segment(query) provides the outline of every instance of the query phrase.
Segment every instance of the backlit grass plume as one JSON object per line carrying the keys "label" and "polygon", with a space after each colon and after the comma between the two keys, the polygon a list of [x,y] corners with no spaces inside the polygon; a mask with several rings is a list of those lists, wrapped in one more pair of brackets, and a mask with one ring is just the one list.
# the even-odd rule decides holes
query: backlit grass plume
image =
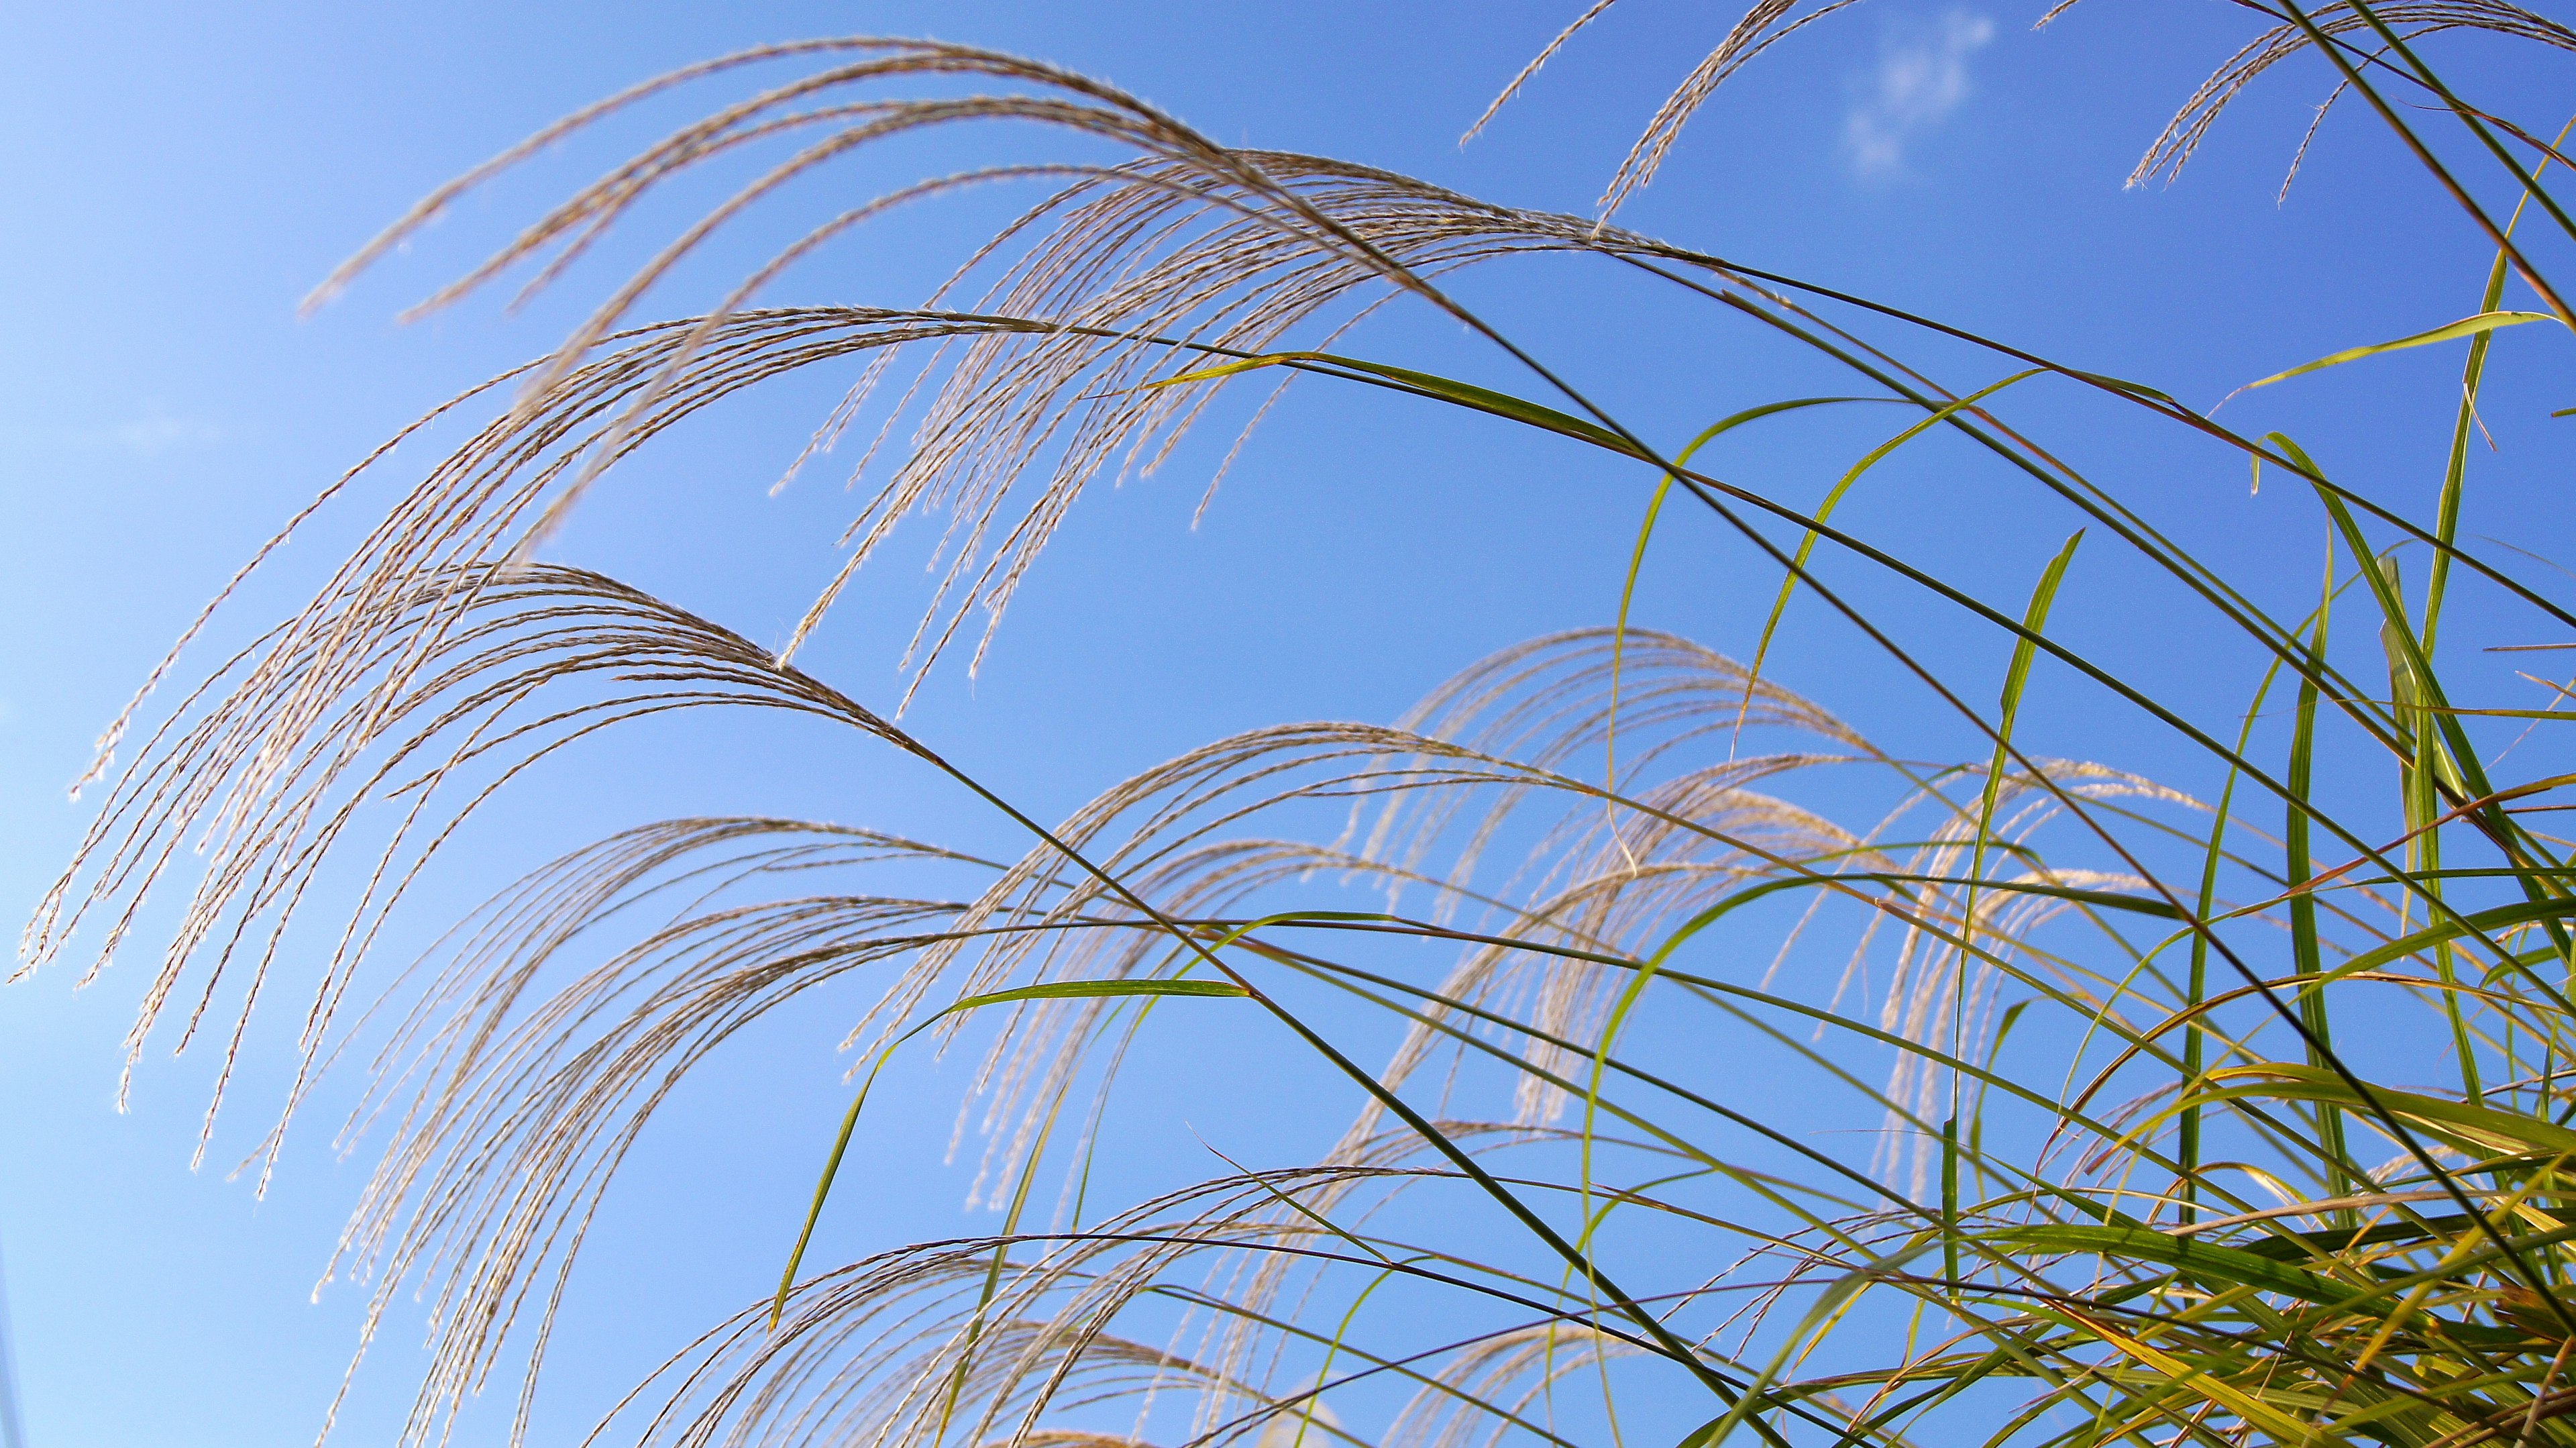
{"label": "backlit grass plume", "polygon": [[[2137,175],[2178,171],[2226,104],[2275,64],[2312,64],[2422,164],[2383,178],[2451,205],[2495,250],[2452,317],[2269,378],[2367,389],[2379,353],[2447,346],[2463,366],[2442,468],[2385,498],[2337,479],[2333,437],[2247,436],[2153,387],[1609,224],[1730,74],[1836,4],[1755,8],[1661,106],[1591,217],[1530,212],[1332,159],[1224,146],[1116,88],[1039,63],[954,45],[865,39],[775,46],[692,68],[586,110],[432,196],[325,284],[326,295],[493,172],[672,88],[754,76],[762,87],[617,166],[426,305],[440,306],[526,262],[544,287],[667,180],[757,158],[769,167],[676,237],[551,354],[439,410],[491,414],[393,503],[304,608],[211,668],[178,652],[128,717],[150,726],[25,939],[30,969],[82,949],[95,968],[148,926],[158,959],[131,1040],[216,1038],[227,1081],[253,1007],[303,1011],[293,1087],[261,1161],[334,1061],[371,1073],[342,1136],[376,1163],[330,1271],[368,1283],[370,1335],[411,1291],[428,1302],[432,1359],[403,1441],[441,1442],[469,1395],[515,1375],[519,1434],[583,1235],[657,1106],[740,1029],[862,988],[872,1004],[844,1023],[858,1087],[785,1266],[609,1415],[596,1441],[1046,1448],[1716,1444],[2576,1444],[2576,1014],[2561,684],[2479,662],[2480,647],[2571,648],[2565,588],[2513,541],[2460,534],[2493,334],[2521,324],[2563,349],[2554,130],[2488,112],[2424,62],[2417,42],[2465,28],[2564,51],[2569,31],[2508,3],[2251,5],[2269,26],[2189,99]],[[1487,659],[1393,723],[1311,721],[1218,739],[1040,822],[793,659],[900,522],[946,514],[914,678],[983,616],[989,632],[1087,484],[1162,463],[1210,416],[1248,431],[1290,380],[1330,400],[1362,387],[1607,453],[1636,481],[1628,588],[1680,548],[1656,524],[1697,510],[1779,591],[1728,653],[1615,617]],[[999,859],[808,818],[683,818],[623,831],[519,879],[409,964],[380,960],[395,907],[494,790],[609,726],[705,708],[789,711],[946,776],[1025,842]],[[777,648],[543,551],[600,474],[710,403],[816,366],[859,373],[804,458],[863,430],[845,563]],[[1444,289],[1454,273],[1579,258],[1846,376],[1836,395],[1730,398],[1694,434],[1653,436]],[[1181,1025],[1223,1039],[1286,1039],[1344,1082],[1328,1151],[1147,1197],[1099,1155],[1130,1049]],[[968,1107],[999,1232],[834,1262],[808,1251],[872,1133],[868,1089],[967,1033],[982,1052]],[[2063,543],[2035,574],[1861,532],[1834,509],[1884,458],[1939,434]],[[1035,187],[1035,200],[916,306],[787,304],[766,295],[852,229],[977,186]],[[2314,529],[2263,541],[2263,570],[2212,562],[2218,522],[2178,490],[2138,495],[2084,472],[2083,408],[2168,431],[2199,464],[2304,491]],[[700,315],[639,324],[644,299],[736,216],[821,191],[830,212]],[[1793,413],[1866,432],[1820,505],[1728,478],[1705,458]],[[1009,122],[1021,155],[876,196],[834,194],[837,161],[916,133]],[[1513,385],[1478,385],[1352,348],[1353,326],[1386,306],[1430,308],[1495,350]],[[1821,618],[1861,640],[1878,672],[1835,676],[1920,737],[1875,739],[1769,676]],[[2219,708],[2050,620],[2116,575],[2124,614],[2239,694]],[[2082,700],[2088,759],[2037,752],[2020,724],[2034,691]],[[142,913],[156,885],[185,895],[174,921]]]}

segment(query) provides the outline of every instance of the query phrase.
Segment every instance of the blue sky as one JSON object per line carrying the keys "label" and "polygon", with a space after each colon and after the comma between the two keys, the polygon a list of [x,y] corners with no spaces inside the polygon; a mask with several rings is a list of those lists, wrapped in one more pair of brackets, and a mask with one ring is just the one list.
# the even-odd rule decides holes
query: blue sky
{"label": "blue sky", "polygon": [[[1457,135],[1575,7],[1564,3],[502,5],[17,6],[0,15],[0,197],[0,621],[0,906],[31,908],[86,820],[61,789],[165,642],[290,510],[421,409],[544,348],[680,215],[681,197],[519,315],[489,294],[409,328],[391,319],[651,132],[639,125],[563,148],[481,194],[309,320],[296,299],[423,191],[568,110],[668,67],[757,42],[826,33],[930,34],[1038,55],[1111,78],[1227,142],[1339,154],[1521,205],[1585,212],[1657,101],[1732,18],[1725,8],[1630,0],[1561,54],[1473,146]],[[2394,150],[2357,110],[2327,126],[2286,206],[2273,196],[2324,80],[2304,64],[2256,89],[2176,187],[2120,185],[2175,104],[2254,27],[2226,5],[2085,5],[2036,35],[2029,7],[1877,0],[1780,45],[1704,111],[1626,225],[1934,314],[2207,404],[2239,383],[2333,349],[2431,326],[2471,310],[2485,257],[2464,224],[2396,172]],[[1369,398],[1302,396],[1264,427],[1199,527],[1190,522],[1216,451],[1197,445],[1161,475],[1091,492],[1021,597],[979,679],[949,665],[925,688],[910,723],[1044,818],[1124,775],[1218,733],[1293,717],[1387,719],[1458,667],[1537,632],[1608,621],[1645,488],[1639,476]],[[299,1442],[320,1424],[363,1306],[345,1286],[306,1300],[360,1177],[309,1124],[265,1201],[222,1169],[255,1141],[285,1024],[265,1035],[203,1171],[186,1170],[214,1063],[150,1043],[129,1112],[111,1109],[123,1033],[146,967],[142,950],[81,992],[66,967],[0,992],[0,1226],[29,1441],[41,1448]],[[838,1018],[776,1033],[763,1054],[677,1104],[611,1215],[562,1337],[542,1431],[557,1442],[685,1335],[759,1291],[839,1090]],[[830,397],[810,387],[723,411],[643,460],[580,517],[559,548],[772,641],[833,567],[832,538],[852,504],[828,477],[767,493]],[[1004,849],[994,822],[887,757],[817,763],[775,737],[712,733],[682,757],[621,745],[528,792],[506,819],[534,851],[590,837],[591,822],[697,809],[792,809]],[[1633,296],[1540,266],[1460,284],[1516,334],[1671,437],[1802,380],[1719,321],[1652,315],[1606,332],[1585,322]],[[2070,527],[1936,452],[1852,516],[2023,585]],[[2108,428],[2086,438],[2105,478],[2207,523],[2219,556],[2250,561],[2314,537],[2292,503],[2250,498],[2236,465]],[[955,1063],[889,1114],[888,1180],[835,1228],[842,1248],[955,1230],[973,1154],[942,1167]],[[2441,430],[2444,357],[2387,366],[2423,386],[2365,412],[2261,395],[2236,422],[2334,421],[2365,484],[2411,500]],[[864,235],[793,279],[798,298],[903,305],[936,280],[990,209],[974,202]],[[1689,521],[1641,594],[1641,619],[1742,652],[1774,582]],[[924,588],[901,562],[870,575],[801,662],[882,705]],[[1925,755],[1959,748],[1958,732],[1874,681],[1851,641],[1821,630],[1784,665],[1790,683]],[[1812,498],[1860,437],[1821,427],[1749,443],[1726,463],[1755,485]],[[1510,380],[1450,326],[1399,312],[1361,334],[1371,355]],[[404,1407],[411,1323],[390,1328],[343,1421],[351,1442],[379,1441]],[[1213,1142],[1284,1157],[1309,1148],[1252,1100],[1214,1093],[1182,1114]],[[2140,600],[2112,561],[2068,599],[2067,626],[2116,649]],[[360,508],[310,529],[245,609],[276,609],[350,536]],[[2250,684],[2141,649],[2128,664],[2218,708]],[[701,305],[762,237],[746,234],[647,305]],[[460,906],[499,876],[507,846],[432,897]],[[2538,410],[2516,381],[2493,426],[2528,437]],[[950,164],[936,146],[884,162],[896,183]],[[2169,745],[2141,735],[2125,765],[2173,764]],[[2534,498],[2508,483],[2478,506],[2505,517]],[[497,1441],[498,1402],[468,1420],[465,1442]],[[1026,135],[973,142],[986,157],[1047,144]],[[1943,657],[1974,671],[1993,650],[1960,643]]]}

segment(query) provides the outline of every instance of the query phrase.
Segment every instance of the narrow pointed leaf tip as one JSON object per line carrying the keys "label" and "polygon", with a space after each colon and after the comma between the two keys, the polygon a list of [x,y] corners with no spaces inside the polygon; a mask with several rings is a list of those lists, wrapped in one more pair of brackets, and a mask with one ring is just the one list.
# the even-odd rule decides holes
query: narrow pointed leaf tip
{"label": "narrow pointed leaf tip", "polygon": [[2557,321],[2550,313],[2513,311],[2487,311],[2423,332],[2385,342],[2346,349],[2248,384],[2248,388],[2260,387],[2300,375],[2375,355],[2489,333],[2504,327],[2535,321]]}
{"label": "narrow pointed leaf tip", "polygon": [[1187,372],[1145,384],[1147,388],[1167,387],[1222,379],[1265,367],[1291,366],[1333,374],[1330,369],[1346,369],[1339,374],[1347,380],[1379,379],[1407,391],[1483,411],[1633,455],[1636,446],[1609,429],[1510,394],[1436,375],[1326,352],[1300,351],[1268,354]]}
{"label": "narrow pointed leaf tip", "polygon": [[1228,982],[1196,979],[1071,980],[1017,988],[961,999],[942,1015],[989,1005],[1027,1000],[1140,996],[1244,997],[1250,994],[1245,987]]}

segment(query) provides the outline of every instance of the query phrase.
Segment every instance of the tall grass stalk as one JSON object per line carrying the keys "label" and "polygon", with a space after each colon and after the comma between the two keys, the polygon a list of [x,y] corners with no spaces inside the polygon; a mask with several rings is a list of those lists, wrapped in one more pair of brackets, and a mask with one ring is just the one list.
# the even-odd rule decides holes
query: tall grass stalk
{"label": "tall grass stalk", "polygon": [[[2271,26],[2185,103],[2138,176],[2178,171],[2226,104],[2275,63],[2321,64],[2420,167],[2386,184],[2426,187],[2494,248],[2461,318],[2265,380],[2366,388],[2381,353],[2426,345],[2466,351],[2444,468],[2418,496],[2378,501],[2337,480],[2330,438],[2243,434],[2155,388],[1616,225],[1701,103],[1750,58],[1836,4],[1764,0],[1667,100],[1590,217],[1532,213],[1329,158],[1229,147],[1101,81],[963,45],[866,39],[774,46],[697,66],[589,108],[439,191],[350,262],[318,301],[495,172],[647,98],[740,73],[761,86],[605,173],[428,306],[537,260],[542,287],[664,182],[749,152],[786,155],[673,241],[550,354],[436,411],[490,415],[389,508],[304,608],[209,668],[185,639],[105,746],[149,724],[24,943],[31,969],[92,930],[102,965],[190,842],[205,863],[162,947],[130,1048],[176,1015],[233,1063],[286,931],[337,856],[373,857],[313,978],[286,1117],[345,1049],[373,1071],[346,1135],[379,1130],[375,1170],[331,1269],[371,1281],[370,1333],[406,1287],[428,1294],[434,1352],[403,1440],[427,1443],[514,1353],[526,1399],[591,1216],[655,1107],[730,1035],[846,976],[875,983],[849,1039],[865,1069],[779,1283],[680,1352],[601,1428],[616,1440],[937,1445],[1628,1443],[1679,1422],[1680,1444],[2576,1444],[2576,1135],[2569,1092],[2576,906],[2551,735],[2566,688],[2502,695],[2448,661],[2478,647],[2570,648],[2560,583],[2459,528],[2497,329],[2576,324],[2545,266],[2575,234],[2545,131],[2483,109],[2421,58],[2426,38],[2459,27],[2576,51],[2576,33],[2510,3],[2248,4]],[[1206,744],[1047,824],[794,660],[804,639],[905,516],[948,511],[947,566],[912,646],[915,677],[1006,605],[1077,495],[1106,468],[1158,463],[1225,395],[1295,382],[1330,402],[1364,388],[1609,453],[1648,499],[1615,621],[1515,647],[1450,680],[1399,722],[1283,724]],[[498,785],[604,727],[711,707],[783,710],[844,727],[940,775],[1021,831],[1015,859],[800,818],[683,818],[621,832],[519,879],[406,972],[376,966],[378,936],[428,862]],[[611,577],[547,559],[547,540],[605,470],[711,402],[809,368],[857,364],[863,375],[808,451],[874,422],[847,564],[778,652]],[[1581,256],[1844,371],[1848,395],[1760,398],[1672,450],[1446,289],[1451,273],[1544,255]],[[1357,1115],[1323,1156],[1132,1200],[1097,1154],[1128,1053],[1186,1012],[1202,1031],[1279,1034],[1346,1082]],[[808,1252],[850,1154],[868,1152],[867,1084],[973,1027],[999,1234],[823,1263]],[[2324,549],[2232,574],[2022,421],[2040,394],[2141,420],[2313,500]],[[1013,160],[848,204],[699,316],[637,324],[642,296],[725,224],[859,150],[994,120],[1034,121],[1123,160]],[[1862,537],[1834,507],[1888,457],[1934,435],[1956,441],[2071,532],[2035,582]],[[1044,194],[917,307],[769,305],[763,293],[827,242],[944,192],[1035,183]],[[2049,627],[2106,552],[2170,581],[2248,689],[2241,715],[2166,696]],[[1746,664],[1629,618],[1677,510],[1703,512],[1782,581]],[[1969,752],[1946,761],[1873,740],[1769,676],[1795,612],[1834,618]],[[1791,412],[1885,423],[1814,511],[1724,478],[1702,450]],[[2208,800],[2116,765],[2034,753],[2021,710],[2036,688],[2084,691],[2106,750],[2154,733],[2198,762]],[[1351,349],[1349,328],[1385,305],[1428,308],[1492,347],[1518,384],[1478,385]],[[2000,681],[1922,657],[1884,599],[2009,649]],[[1713,1051],[1797,1082],[1745,1100],[1710,1082]],[[1345,1044],[1377,1017],[1401,1027],[1390,1059]],[[1348,814],[1339,837],[1301,837],[1322,806]],[[1368,1422],[1328,1405],[1402,1401]],[[1501,886],[1484,856],[1527,849]]]}

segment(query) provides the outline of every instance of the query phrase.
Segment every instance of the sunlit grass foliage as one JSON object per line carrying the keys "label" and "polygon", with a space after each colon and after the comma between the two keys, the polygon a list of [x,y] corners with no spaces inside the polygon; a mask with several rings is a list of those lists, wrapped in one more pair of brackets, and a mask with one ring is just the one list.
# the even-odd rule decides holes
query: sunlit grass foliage
{"label": "sunlit grass foliage", "polygon": [[[2266,381],[2382,388],[2381,352],[2435,346],[2461,363],[2445,468],[2394,499],[2348,490],[2329,437],[2247,436],[2155,388],[1623,229],[1616,219],[1702,101],[1754,54],[1835,5],[1764,0],[1658,113],[1592,217],[1531,213],[1333,159],[1227,147],[1100,81],[959,45],[867,40],[771,47],[666,78],[574,117],[433,196],[349,265],[362,268],[494,172],[638,100],[742,75],[758,87],[603,175],[432,305],[531,261],[542,286],[667,180],[756,154],[768,166],[612,296],[554,353],[447,407],[489,418],[399,498],[306,606],[227,660],[173,653],[77,861],[26,937],[31,962],[117,946],[156,883],[185,892],[133,1034],[207,1035],[229,1065],[293,916],[345,922],[295,937],[302,1053],[289,1112],[333,1059],[375,1073],[355,1117],[377,1164],[334,1269],[372,1283],[372,1322],[424,1291],[436,1350],[408,1430],[425,1443],[505,1364],[534,1375],[586,1226],[656,1105],[735,1031],[867,981],[849,1111],[774,1295],[760,1283],[604,1425],[608,1441],[999,1445],[1608,1443],[1927,1444],[2576,1443],[2575,915],[2553,687],[2445,666],[2489,646],[2572,648],[2565,584],[2522,550],[2460,537],[2492,336],[2575,321],[2543,265],[2576,231],[2553,195],[2553,128],[2487,113],[2425,64],[2419,43],[2464,26],[2563,51],[2576,36],[2508,3],[2248,5],[2270,27],[2188,101],[2139,174],[2179,168],[2225,103],[2276,62],[2319,68],[2415,161],[2380,179],[2456,209],[2494,250],[2453,314]],[[910,663],[976,649],[1087,484],[1162,459],[1211,408],[1246,426],[1292,381],[1320,407],[1359,388],[1609,453],[1641,484],[1629,578],[1668,563],[1678,514],[1701,513],[1780,587],[1730,656],[1617,615],[1489,658],[1392,723],[1293,723],[1218,740],[1040,821],[795,661],[800,643],[902,519],[944,513],[943,563]],[[997,860],[815,819],[688,817],[616,834],[519,880],[408,970],[372,958],[388,917],[472,809],[535,761],[631,719],[715,707],[790,711],[870,736],[1014,822],[1026,853]],[[847,565],[778,652],[613,578],[550,560],[553,529],[603,471],[717,399],[811,368],[856,366],[862,380],[815,438],[867,454]],[[1652,437],[1443,289],[1453,272],[1578,257],[1845,373],[1836,395],[1757,398],[1691,436]],[[1284,1033],[1348,1083],[1330,1151],[1140,1200],[1093,1157],[1128,1048],[1183,1018],[1198,1032]],[[971,1028],[995,1235],[828,1262],[806,1249],[872,1131],[866,1089]],[[730,218],[897,136],[1028,121],[1073,145],[849,203],[700,316],[639,324],[639,298]],[[2318,531],[2253,575],[2208,562],[2187,502],[2124,496],[2018,411],[2045,395],[2050,428],[2094,412],[2169,431],[2207,466],[2305,494]],[[2070,534],[2036,577],[1843,529],[1834,507],[1883,460],[1942,437]],[[770,286],[836,237],[942,193],[1006,183],[1042,196],[917,308],[771,305]],[[2050,616],[2114,550],[2183,601],[2155,629],[2251,690],[2227,709],[2160,693],[2052,634]],[[1876,673],[1834,675],[1977,744],[1961,758],[1861,732],[1768,676],[1818,617],[1867,644]],[[1707,458],[1790,417],[1848,416],[1873,436],[1816,509],[1729,480]],[[1518,386],[1479,386],[1355,349],[1352,325],[1390,305],[1443,315],[1492,348]],[[2099,759],[2033,753],[2017,720],[2043,684],[2087,699]],[[1999,677],[1910,651],[1926,617],[2009,658]],[[2148,736],[2191,777],[2147,779],[2114,758]],[[1716,1063],[1759,1063],[1760,1094],[1710,1084]]]}

